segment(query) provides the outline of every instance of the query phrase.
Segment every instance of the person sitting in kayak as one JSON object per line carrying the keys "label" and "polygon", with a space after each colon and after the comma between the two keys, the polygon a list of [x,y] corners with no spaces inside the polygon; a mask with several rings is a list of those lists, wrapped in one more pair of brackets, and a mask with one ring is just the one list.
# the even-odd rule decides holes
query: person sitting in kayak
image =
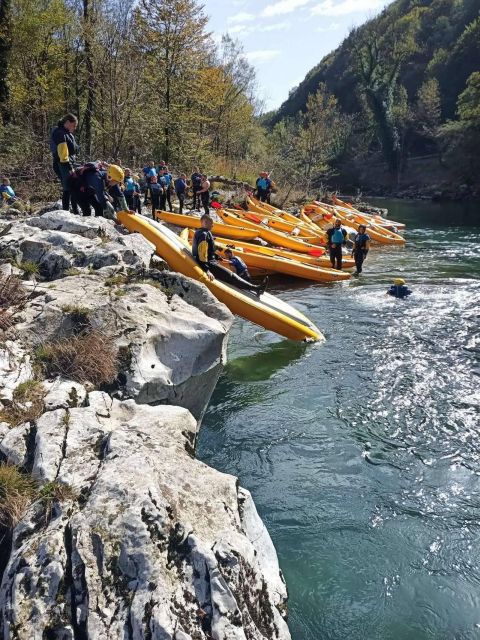
{"label": "person sitting in kayak", "polygon": [[327,230],[328,244],[331,264],[333,269],[342,270],[342,246],[346,245],[347,231],[342,228],[341,222],[337,217],[333,227]]}
{"label": "person sitting in kayak", "polygon": [[400,278],[396,278],[393,285],[387,290],[387,294],[396,298],[403,299],[412,294],[412,291],[407,287],[404,279]]}
{"label": "person sitting in kayak", "polygon": [[251,278],[247,266],[243,260],[237,256],[234,256],[232,249],[227,248],[224,252],[226,260],[235,268],[237,275],[248,282],[251,282]]}
{"label": "person sitting in kayak", "polygon": [[367,229],[365,225],[358,225],[358,232],[353,239],[352,257],[354,257],[356,268],[356,272],[352,275],[357,276],[361,275],[363,263],[368,253],[370,246],[370,237],[367,233]]}
{"label": "person sitting in kayak", "polygon": [[201,228],[196,230],[192,244],[192,253],[195,260],[206,274],[211,282],[217,278],[221,281],[234,286],[240,289],[250,291],[259,296],[265,292],[268,281],[266,277],[261,285],[255,285],[243,279],[228,269],[218,264],[215,252],[214,238],[211,232],[213,224],[213,220],[207,213],[201,216]]}

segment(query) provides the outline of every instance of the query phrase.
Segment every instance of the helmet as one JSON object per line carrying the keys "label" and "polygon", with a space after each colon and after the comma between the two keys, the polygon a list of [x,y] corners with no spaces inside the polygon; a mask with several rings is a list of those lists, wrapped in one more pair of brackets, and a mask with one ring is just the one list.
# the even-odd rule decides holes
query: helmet
{"label": "helmet", "polygon": [[394,280],[394,284],[397,285],[405,285],[405,280],[402,278],[395,278]]}
{"label": "helmet", "polygon": [[108,166],[107,175],[107,179],[109,180],[113,180],[118,182],[122,182],[124,179],[124,173],[123,169],[119,166],[117,165],[111,164]]}

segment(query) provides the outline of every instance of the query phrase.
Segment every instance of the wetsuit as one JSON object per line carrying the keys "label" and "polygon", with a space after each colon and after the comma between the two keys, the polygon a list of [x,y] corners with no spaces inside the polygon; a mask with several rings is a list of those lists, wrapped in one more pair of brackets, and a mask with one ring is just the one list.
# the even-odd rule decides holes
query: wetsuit
{"label": "wetsuit", "polygon": [[[57,126],[52,131],[50,142],[50,148],[52,152],[53,162],[53,168],[62,185],[62,208],[67,211],[69,210],[71,197],[68,185],[68,179],[73,167],[75,161],[75,157],[78,152],[78,147],[74,135],[62,126]],[[76,203],[72,200],[72,208],[74,213],[78,213]]]}
{"label": "wetsuit", "polygon": [[166,207],[166,203],[168,203],[170,213],[171,212],[173,211],[171,200],[172,181],[173,179],[171,174],[170,173],[166,173],[161,176],[163,179],[165,183],[165,198],[166,202],[164,206],[165,209]]}
{"label": "wetsuit", "polygon": [[163,209],[163,203],[164,185],[158,182],[154,183],[151,183],[150,186],[152,213],[152,217],[155,218],[155,211],[158,209]]}
{"label": "wetsuit", "polygon": [[398,298],[402,299],[410,295],[411,295],[412,291],[405,285],[392,285],[387,292],[387,294],[392,296]]}
{"label": "wetsuit", "polygon": [[[201,184],[201,189],[206,189],[206,190],[199,193],[202,205],[206,214],[209,214],[210,194],[209,190],[210,188],[210,183],[207,179],[204,183],[203,180]],[[198,193],[197,196],[198,198]]]}
{"label": "wetsuit", "polygon": [[238,276],[247,281],[251,283],[251,278],[246,264],[242,259],[234,255],[228,262],[234,267],[236,272]]}
{"label": "wetsuit", "polygon": [[120,211],[128,209],[127,203],[123,192],[119,184],[114,184],[108,187],[108,192],[109,196],[113,199],[113,204],[115,211]]}
{"label": "wetsuit", "polygon": [[78,168],[69,175],[67,183],[68,189],[75,201],[80,207],[84,216],[91,216],[91,207],[93,207],[96,216],[103,216],[107,201],[105,194],[105,185],[103,177],[95,163],[88,163]]}
{"label": "wetsuit", "polygon": [[134,197],[137,190],[137,186],[132,176],[128,176],[124,178],[124,196],[129,210],[133,211],[135,210]]}
{"label": "wetsuit", "polygon": [[241,278],[238,275],[218,264],[215,253],[214,239],[212,233],[205,229],[200,228],[195,232],[192,244],[192,253],[194,258],[205,273],[211,272],[219,280],[243,290],[248,290],[256,293],[260,293],[260,287],[252,284]]}
{"label": "wetsuit", "polygon": [[269,197],[272,183],[270,179],[263,177],[259,177],[256,182],[257,193],[257,197],[263,202],[267,202]]}
{"label": "wetsuit", "polygon": [[353,241],[354,244],[352,253],[354,257],[356,268],[357,274],[360,274],[362,271],[362,266],[365,259],[368,253],[367,244],[370,240],[369,234],[365,233],[357,233]]}
{"label": "wetsuit", "polygon": [[331,228],[327,230],[328,244],[330,259],[333,269],[342,270],[342,246],[346,244],[347,233],[345,229],[339,228],[340,229]]}
{"label": "wetsuit", "polygon": [[186,181],[180,177],[175,180],[175,190],[177,198],[179,202],[179,213],[182,214],[183,212],[183,208],[185,201],[187,186]]}
{"label": "wetsuit", "polygon": [[201,173],[195,172],[191,175],[191,179],[193,194],[193,198],[192,209],[200,210],[200,197],[196,194],[200,191],[202,182]]}
{"label": "wetsuit", "polygon": [[148,199],[149,191],[151,194],[150,186],[152,177],[157,175],[157,170],[153,167],[145,167],[143,170],[143,175],[144,173],[146,183],[144,203],[145,205],[148,204]]}

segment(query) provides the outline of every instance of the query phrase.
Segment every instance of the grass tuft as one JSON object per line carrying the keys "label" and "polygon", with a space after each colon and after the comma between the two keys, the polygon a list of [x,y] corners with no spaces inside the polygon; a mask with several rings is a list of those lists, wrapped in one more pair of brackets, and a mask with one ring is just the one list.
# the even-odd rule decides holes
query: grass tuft
{"label": "grass tuft", "polygon": [[36,487],[35,483],[31,477],[21,472],[16,466],[4,463],[0,463],[0,525],[7,528],[13,527],[19,522],[34,499],[36,495]]}
{"label": "grass tuft", "polygon": [[44,406],[45,389],[40,381],[32,379],[24,382],[17,386],[13,392],[13,397],[11,405],[5,406],[0,412],[0,421],[8,423],[11,427],[15,427],[27,422],[33,422],[37,420],[43,412]]}
{"label": "grass tuft", "polygon": [[81,383],[89,382],[97,387],[114,381],[118,374],[118,351],[113,338],[97,330],[91,330],[70,337],[46,343],[37,348],[35,355],[37,360],[41,365],[46,375],[52,377],[59,375]]}
{"label": "grass tuft", "polygon": [[16,264],[19,269],[23,271],[25,277],[30,277],[35,276],[39,274],[39,265],[32,261],[23,261]]}

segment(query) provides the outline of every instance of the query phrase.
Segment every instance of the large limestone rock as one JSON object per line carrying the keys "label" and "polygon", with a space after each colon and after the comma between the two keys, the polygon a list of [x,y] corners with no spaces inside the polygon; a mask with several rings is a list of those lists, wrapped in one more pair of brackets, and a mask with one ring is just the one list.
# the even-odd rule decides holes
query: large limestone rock
{"label": "large limestone rock", "polygon": [[180,405],[189,409],[198,419],[206,407],[225,359],[226,337],[232,321],[231,313],[222,305],[201,285],[179,275],[164,274],[155,270],[152,277],[123,285],[121,276],[118,284],[105,287],[105,279],[95,275],[84,275],[65,278],[36,288],[36,298],[25,312],[27,319],[16,328],[24,343],[32,348],[42,343],[68,336],[75,332],[79,312],[87,317],[91,327],[112,336],[120,349],[125,366],[119,383],[118,394],[133,398],[140,403],[163,403]]}
{"label": "large limestone rock", "polygon": [[12,260],[17,263],[33,262],[38,264],[40,275],[49,280],[60,278],[70,269],[99,269],[107,267],[138,269],[148,268],[154,252],[154,246],[139,234],[125,235],[118,230],[113,222],[102,218],[75,216],[65,211],[50,211],[41,216],[35,216],[14,224],[1,236],[0,251],[0,260]]}
{"label": "large limestone rock", "polygon": [[34,506],[13,532],[12,550],[0,588],[0,631],[5,639],[70,639],[199,640],[205,639],[258,640],[289,639],[289,633],[282,615],[287,594],[269,535],[259,519],[249,493],[238,488],[236,478],[214,471],[189,455],[196,436],[197,423],[185,409],[171,406],[154,407],[114,401],[97,392],[91,395],[91,407],[51,411],[38,420],[33,456],[33,475],[41,481],[67,483],[75,492],[61,502],[55,501],[47,519],[41,505]]}

